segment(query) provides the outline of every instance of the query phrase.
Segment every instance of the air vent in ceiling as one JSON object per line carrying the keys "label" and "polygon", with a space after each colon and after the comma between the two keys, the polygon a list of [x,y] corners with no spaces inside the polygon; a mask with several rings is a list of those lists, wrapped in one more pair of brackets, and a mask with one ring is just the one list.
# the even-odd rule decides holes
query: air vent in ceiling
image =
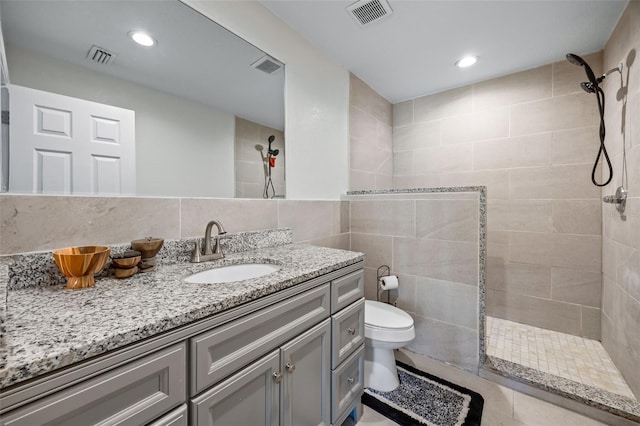
{"label": "air vent in ceiling", "polygon": [[357,23],[362,26],[370,24],[392,14],[393,12],[386,0],[360,0],[355,3],[347,7],[347,10]]}
{"label": "air vent in ceiling", "polygon": [[118,55],[114,53],[100,47],[93,45],[90,50],[87,56],[87,59],[94,62],[105,65],[111,64]]}
{"label": "air vent in ceiling", "polygon": [[259,59],[251,65],[253,67],[259,70],[268,74],[271,74],[277,71],[283,67],[283,64],[275,59],[267,55],[265,55]]}

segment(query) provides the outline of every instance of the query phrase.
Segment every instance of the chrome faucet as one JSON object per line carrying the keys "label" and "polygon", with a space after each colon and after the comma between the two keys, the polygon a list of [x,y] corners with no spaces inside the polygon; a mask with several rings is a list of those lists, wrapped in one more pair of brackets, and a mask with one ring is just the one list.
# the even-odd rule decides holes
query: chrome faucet
{"label": "chrome faucet", "polygon": [[[226,234],[226,232],[219,221],[213,220],[207,224],[205,232],[204,243],[204,253],[201,252],[201,247],[200,240],[196,240],[191,258],[191,262],[198,263],[223,258],[224,256],[221,249],[220,240],[224,238],[230,238],[224,234]],[[213,251],[211,245],[211,231],[214,224],[217,228],[218,234],[216,237],[216,242]]]}

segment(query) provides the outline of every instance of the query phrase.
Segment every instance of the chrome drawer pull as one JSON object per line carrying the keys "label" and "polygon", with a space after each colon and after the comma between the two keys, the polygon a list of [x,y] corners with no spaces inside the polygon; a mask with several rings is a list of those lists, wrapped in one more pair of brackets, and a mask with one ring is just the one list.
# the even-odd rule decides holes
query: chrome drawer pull
{"label": "chrome drawer pull", "polygon": [[293,373],[295,370],[295,365],[293,363],[289,362],[285,365],[285,366],[287,370],[289,373]]}
{"label": "chrome drawer pull", "polygon": [[273,378],[275,382],[276,383],[280,383],[282,378],[282,374],[278,372],[274,372],[273,374]]}
{"label": "chrome drawer pull", "polygon": [[356,331],[355,328],[351,327],[349,328],[347,329],[349,330],[347,330],[349,334],[354,335],[355,335]]}
{"label": "chrome drawer pull", "polygon": [[352,377],[347,377],[347,380],[349,384],[353,385],[353,384],[355,381],[356,380]]}

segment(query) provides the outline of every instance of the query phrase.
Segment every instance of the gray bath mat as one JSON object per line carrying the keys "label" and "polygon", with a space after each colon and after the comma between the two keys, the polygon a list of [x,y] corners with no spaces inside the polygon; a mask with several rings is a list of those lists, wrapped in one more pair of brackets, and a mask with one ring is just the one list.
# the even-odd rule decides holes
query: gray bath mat
{"label": "gray bath mat", "polygon": [[414,368],[403,363],[397,362],[400,385],[396,390],[389,392],[381,392],[366,388],[361,399],[363,403],[397,423],[401,425],[458,426],[480,426],[484,400],[480,394]]}

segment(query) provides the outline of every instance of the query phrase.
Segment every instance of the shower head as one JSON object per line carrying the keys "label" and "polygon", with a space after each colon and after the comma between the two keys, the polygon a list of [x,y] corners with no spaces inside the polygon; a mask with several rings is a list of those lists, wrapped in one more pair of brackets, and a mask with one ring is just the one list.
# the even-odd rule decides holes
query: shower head
{"label": "shower head", "polygon": [[[587,76],[589,81],[592,85],[597,86],[598,82],[593,71],[584,59],[577,55],[570,53],[566,55],[566,59],[572,64],[584,67]],[[584,90],[590,93],[595,92],[595,88],[589,92],[583,85]]]}
{"label": "shower head", "polygon": [[583,90],[588,93],[594,93],[596,90],[594,84],[591,82],[583,82],[579,84]]}
{"label": "shower head", "polygon": [[270,144],[274,142],[275,138],[275,136],[274,135],[270,135],[268,139],[268,143]]}

